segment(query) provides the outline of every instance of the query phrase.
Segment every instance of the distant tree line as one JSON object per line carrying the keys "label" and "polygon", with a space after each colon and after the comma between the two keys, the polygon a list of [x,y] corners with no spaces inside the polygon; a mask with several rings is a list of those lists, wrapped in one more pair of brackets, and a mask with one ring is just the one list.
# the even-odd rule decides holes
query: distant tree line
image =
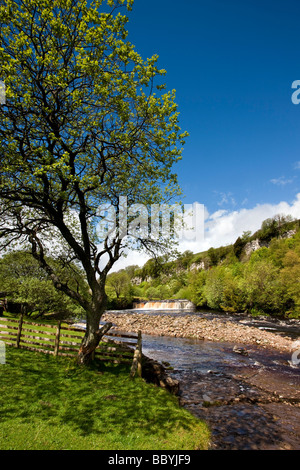
{"label": "distant tree line", "polygon": [[[210,309],[235,313],[244,312],[254,315],[265,314],[300,318],[300,233],[299,222],[287,217],[277,216],[263,222],[260,230],[253,234],[246,232],[231,245],[217,248],[211,248],[205,252],[196,254],[187,251],[179,255],[176,259],[170,260],[165,256],[157,259],[150,259],[142,268],[134,265],[108,275],[106,285],[106,293],[108,297],[108,309],[121,309],[132,308],[133,299],[158,300],[184,298],[190,300],[200,309]],[[39,265],[29,252],[17,251],[4,255],[0,260],[0,289],[2,297],[9,305],[16,305],[29,315],[37,317],[45,314],[56,313],[65,317],[84,316],[84,311],[67,296],[55,289],[47,274]],[[64,281],[83,296],[90,296],[89,289],[83,273],[77,265],[64,264],[60,261],[49,258],[48,262]],[[247,254],[246,245],[258,239],[262,247]]]}
{"label": "distant tree line", "polygon": [[[133,298],[150,299],[174,299],[185,298],[191,300],[198,308],[232,312],[247,312],[253,315],[266,314],[300,318],[300,238],[299,221],[293,219],[289,216],[278,215],[264,221],[260,229],[251,236],[251,232],[244,232],[233,245],[216,248],[211,248],[205,252],[197,254],[187,251],[171,262],[162,257],[159,262],[151,259],[142,268],[132,267],[117,273],[107,279],[110,285],[109,298],[118,298],[119,305],[122,298],[128,306]],[[248,243],[258,239],[262,247],[247,254],[245,248]],[[113,285],[119,277],[118,292],[113,292]],[[285,237],[288,232],[290,237]]]}

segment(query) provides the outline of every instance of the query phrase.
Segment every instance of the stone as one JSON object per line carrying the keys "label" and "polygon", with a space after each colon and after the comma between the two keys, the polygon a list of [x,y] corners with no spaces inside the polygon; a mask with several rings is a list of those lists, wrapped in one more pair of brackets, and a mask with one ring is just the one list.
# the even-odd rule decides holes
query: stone
{"label": "stone", "polygon": [[244,348],[239,347],[235,346],[233,348],[233,352],[238,353],[236,354],[240,354],[244,356],[248,356],[249,355],[247,350]]}
{"label": "stone", "polygon": [[174,395],[178,395],[179,391],[179,381],[169,376],[165,368],[161,363],[154,361],[154,360],[143,355],[142,376],[146,381],[154,384],[160,387],[165,389]]}

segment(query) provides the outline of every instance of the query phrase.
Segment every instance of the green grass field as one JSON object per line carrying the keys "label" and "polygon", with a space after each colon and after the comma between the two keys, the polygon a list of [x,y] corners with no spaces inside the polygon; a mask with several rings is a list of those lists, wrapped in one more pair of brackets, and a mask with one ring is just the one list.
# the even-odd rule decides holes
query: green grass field
{"label": "green grass field", "polygon": [[207,449],[209,441],[209,431],[206,425],[184,409],[178,406],[177,398],[165,391],[139,378],[129,379],[129,369],[124,366],[110,366],[100,363],[88,368],[80,368],[70,359],[6,347],[6,364],[0,364],[0,450],[184,450]]}

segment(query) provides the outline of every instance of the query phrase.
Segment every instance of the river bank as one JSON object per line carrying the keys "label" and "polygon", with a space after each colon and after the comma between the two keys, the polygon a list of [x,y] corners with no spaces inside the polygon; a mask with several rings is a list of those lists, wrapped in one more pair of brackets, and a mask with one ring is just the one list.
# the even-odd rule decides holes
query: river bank
{"label": "river bank", "polygon": [[169,371],[169,376],[179,382],[179,395],[180,404],[208,424],[211,430],[211,450],[300,450],[300,378],[299,369],[290,366],[288,362],[289,354],[252,345],[247,347],[248,356],[236,354],[233,349],[234,343],[218,343],[181,338],[158,337],[144,334],[143,338],[145,354],[160,362],[169,363],[174,369]]}
{"label": "river bank", "polygon": [[226,342],[235,343],[238,345],[257,345],[264,348],[273,348],[281,351],[290,352],[293,348],[293,344],[295,340],[287,336],[280,335],[241,323],[227,321],[226,317],[220,318],[212,318],[208,319],[192,314],[178,315],[178,316],[165,313],[161,315],[157,314],[156,315],[133,311],[109,311],[105,313],[102,319],[104,322],[109,321],[116,325],[120,330],[135,332],[141,330],[143,334],[187,338],[193,338],[217,342]]}
{"label": "river bank", "polygon": [[[211,450],[300,450],[300,368],[291,364],[291,350],[294,339],[240,323],[234,323],[234,319],[224,317],[208,319],[186,314],[182,315],[152,312],[147,313],[127,312],[108,312],[105,321],[110,320],[120,329],[135,331],[141,329],[143,333],[143,350],[146,356],[160,363],[170,365],[169,376],[179,384],[178,396],[180,404],[208,424],[211,430]],[[251,321],[242,317],[241,321]]]}
{"label": "river bank", "polygon": [[[300,366],[293,365],[291,352],[295,340],[300,337],[299,323],[295,321],[289,322],[277,321],[273,319],[253,319],[249,317],[218,315],[212,312],[203,314],[190,313],[128,310],[128,311],[107,311],[101,321],[111,321],[117,329],[134,332],[141,330],[143,334],[143,351],[146,357],[165,365],[169,365],[168,376],[178,382],[178,396],[180,404],[209,425],[212,435],[210,450],[300,450]],[[272,328],[276,326],[276,333],[261,328]]]}

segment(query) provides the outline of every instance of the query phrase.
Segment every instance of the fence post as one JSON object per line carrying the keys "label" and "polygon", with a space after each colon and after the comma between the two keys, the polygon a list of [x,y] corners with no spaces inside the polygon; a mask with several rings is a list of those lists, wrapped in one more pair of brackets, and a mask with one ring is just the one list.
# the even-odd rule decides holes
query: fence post
{"label": "fence post", "polygon": [[142,375],[142,334],[140,329],[138,332],[138,338],[136,348],[134,354],[133,361],[131,369],[130,375],[133,379],[137,371],[138,376],[141,377]]}
{"label": "fence post", "polygon": [[142,333],[140,329],[138,332],[138,345],[137,345],[139,353],[138,356],[138,365],[137,372],[139,377],[143,376],[142,375]]}
{"label": "fence post", "polygon": [[22,330],[23,316],[23,312],[20,317],[18,328],[17,336],[16,341],[16,347],[19,348],[21,335]]}
{"label": "fence post", "polygon": [[59,321],[57,327],[55,341],[54,356],[56,356],[58,355],[59,347],[60,335],[61,325],[61,321]]}

